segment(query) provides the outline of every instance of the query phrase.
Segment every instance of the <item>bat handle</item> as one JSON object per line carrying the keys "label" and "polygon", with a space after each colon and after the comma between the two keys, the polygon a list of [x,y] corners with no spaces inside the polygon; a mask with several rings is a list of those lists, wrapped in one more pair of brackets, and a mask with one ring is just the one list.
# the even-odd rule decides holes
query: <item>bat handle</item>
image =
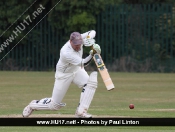
{"label": "bat handle", "polygon": [[93,46],[91,46],[91,50],[93,50],[93,54],[97,53],[96,52],[93,48]]}

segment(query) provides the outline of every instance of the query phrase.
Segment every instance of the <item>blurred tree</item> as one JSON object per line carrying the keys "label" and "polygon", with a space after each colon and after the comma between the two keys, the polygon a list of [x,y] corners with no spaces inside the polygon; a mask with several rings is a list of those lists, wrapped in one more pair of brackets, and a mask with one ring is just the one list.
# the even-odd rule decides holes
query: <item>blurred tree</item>
{"label": "blurred tree", "polygon": [[[27,0],[23,1],[17,0],[1,0],[0,3],[0,35],[2,35],[1,39],[9,37],[18,25],[26,19],[26,16],[33,13],[38,7],[39,4],[41,4],[45,7],[47,7],[45,12],[49,12],[48,19],[51,25],[55,28],[60,29],[66,33],[71,32],[76,30],[80,32],[83,32],[88,30],[93,29],[96,23],[96,15],[106,8],[104,7],[108,4],[112,4],[121,3],[122,0],[115,2],[115,0],[110,0],[106,1],[102,0],[95,1],[83,0],[61,0],[63,1],[57,0],[43,0],[39,1],[35,0]],[[19,39],[25,35],[23,34],[19,34],[18,38],[15,40]],[[28,27],[32,27],[31,23]]]}
{"label": "blurred tree", "polygon": [[[64,0],[60,2],[58,6],[57,5],[49,15],[49,21],[58,29],[64,29],[65,33],[70,32],[77,30],[75,31],[84,32],[93,29],[94,29],[96,22],[96,15],[97,15],[102,11],[104,10],[106,5],[110,4],[114,4],[121,3],[122,0],[117,1],[117,2],[113,0],[103,1],[105,0],[97,0],[93,1],[85,0]],[[52,1],[52,5],[56,5],[54,4],[58,2],[56,1]]]}
{"label": "blurred tree", "polygon": [[[27,15],[32,13],[37,8],[39,4],[42,4],[43,6],[47,6],[47,13],[54,6],[58,3],[58,5],[49,13],[48,18],[48,19],[53,26],[58,29],[62,29],[66,32],[71,32],[76,30],[82,32],[92,29],[93,29],[96,23],[96,17],[100,12],[104,10],[106,5],[115,4],[127,3],[128,4],[150,3],[157,3],[161,2],[168,3],[174,3],[174,0],[144,0],[146,1],[138,0],[120,0],[116,1],[114,0],[110,0],[106,1],[102,0],[91,1],[87,0],[61,0],[63,1],[57,0],[39,0],[41,1],[27,0],[23,1],[17,0],[1,0],[0,3],[0,35],[7,37],[11,34],[12,30],[5,30],[10,27],[14,29]],[[31,7],[29,5],[33,4]],[[23,12],[26,11],[25,13]]]}
{"label": "blurred tree", "polygon": [[174,3],[174,0],[123,0],[122,4],[123,3],[128,4],[149,4],[162,3]]}
{"label": "blurred tree", "polygon": [[[27,28],[32,27],[32,24],[34,20],[32,20],[32,16],[29,17],[31,17],[29,21],[29,18],[26,18],[27,16],[32,15],[33,12],[36,11],[39,6],[39,4],[42,4],[44,6],[50,1],[48,0],[42,0],[42,3],[41,1],[33,0],[27,0],[23,1],[19,0],[11,0],[5,1],[7,0],[1,0],[0,3],[0,35],[1,39],[4,38],[8,38],[13,32],[17,30],[16,27],[18,26],[22,26],[22,23],[26,29]],[[15,40],[17,40],[22,39],[20,38],[24,36],[24,33],[21,33],[21,35],[18,31],[19,35]],[[24,22],[26,19],[26,23]],[[23,31],[26,32],[26,31],[27,30]]]}

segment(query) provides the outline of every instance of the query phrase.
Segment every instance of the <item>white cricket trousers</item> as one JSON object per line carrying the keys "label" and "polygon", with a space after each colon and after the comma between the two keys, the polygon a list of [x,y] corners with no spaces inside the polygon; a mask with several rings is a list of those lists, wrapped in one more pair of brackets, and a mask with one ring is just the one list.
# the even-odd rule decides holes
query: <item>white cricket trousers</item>
{"label": "white cricket trousers", "polygon": [[55,81],[53,90],[52,94],[52,98],[54,101],[54,102],[58,104],[61,103],[71,83],[72,83],[76,84],[79,88],[83,88],[84,85],[87,84],[89,77],[89,76],[85,70],[83,69],[85,68],[80,68],[80,69],[73,73],[64,73],[56,71],[55,76]]}

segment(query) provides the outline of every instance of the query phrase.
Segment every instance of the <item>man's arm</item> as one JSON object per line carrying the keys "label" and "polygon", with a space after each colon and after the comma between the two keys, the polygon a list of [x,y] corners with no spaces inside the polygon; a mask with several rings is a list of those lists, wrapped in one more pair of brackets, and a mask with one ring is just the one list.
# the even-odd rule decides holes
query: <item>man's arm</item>
{"label": "man's arm", "polygon": [[88,35],[91,39],[95,37],[96,35],[96,31],[95,30],[91,30],[82,34],[81,35],[83,39],[87,38]]}
{"label": "man's arm", "polygon": [[91,54],[88,56],[84,59],[83,58],[82,65],[84,67],[86,67],[91,61],[93,57]]}
{"label": "man's arm", "polygon": [[85,58],[84,59],[74,54],[70,53],[63,53],[62,56],[64,59],[66,61],[71,64],[76,65],[74,66],[79,66],[83,67],[88,65],[92,59],[93,56],[90,54],[88,54],[90,55]]}
{"label": "man's arm", "polygon": [[89,31],[80,35],[82,36],[84,42],[83,45],[87,47],[89,47],[93,45],[94,43],[95,45],[95,39],[93,39],[96,35],[96,31],[94,30],[90,30],[92,31]]}

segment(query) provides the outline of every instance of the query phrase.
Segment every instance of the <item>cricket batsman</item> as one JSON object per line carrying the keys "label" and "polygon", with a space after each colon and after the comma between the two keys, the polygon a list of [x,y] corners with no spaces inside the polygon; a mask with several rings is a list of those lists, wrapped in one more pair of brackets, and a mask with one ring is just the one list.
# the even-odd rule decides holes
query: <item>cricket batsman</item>
{"label": "cricket batsman", "polygon": [[[48,98],[44,98],[40,100],[34,100],[29,103],[24,109],[22,113],[23,117],[27,117],[31,115],[34,110],[58,110],[67,105],[64,103],[62,103],[62,101],[71,83],[77,84],[76,85],[80,88],[82,88],[82,90],[79,103],[75,113],[75,116],[79,118],[91,118],[92,116],[93,115],[87,113],[94,95],[97,88],[97,72],[95,71],[90,74],[90,75],[85,71],[84,67],[88,65],[92,59],[94,54],[96,53],[100,54],[101,53],[101,49],[99,45],[95,44],[95,40],[94,38],[96,34],[97,33],[93,30],[92,30],[82,34],[78,33],[80,32],[75,32],[71,33],[70,38],[70,40],[61,48],[60,53],[60,57],[56,66],[55,79],[54,87],[53,88],[52,97]],[[86,58],[82,59],[83,51],[83,46],[92,46],[94,50],[90,50],[89,54]]]}

